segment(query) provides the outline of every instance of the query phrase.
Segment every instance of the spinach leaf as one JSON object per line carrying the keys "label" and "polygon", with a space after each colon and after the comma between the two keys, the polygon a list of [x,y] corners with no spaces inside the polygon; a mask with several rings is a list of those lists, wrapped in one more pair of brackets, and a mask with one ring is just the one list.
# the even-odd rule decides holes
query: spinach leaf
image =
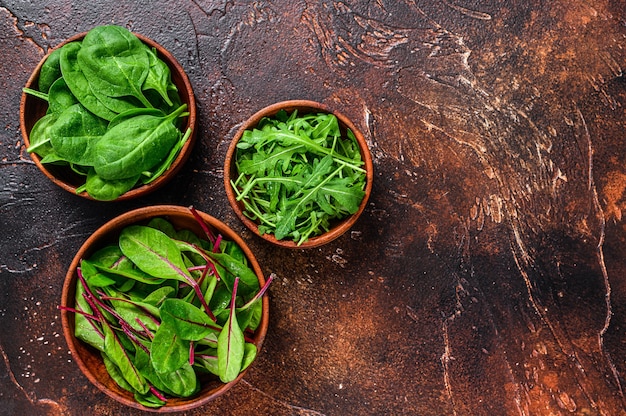
{"label": "spinach leaf", "polygon": [[177,91],[176,87],[171,80],[171,73],[169,67],[160,59],[159,59],[155,50],[147,48],[147,53],[149,61],[149,70],[142,86],[142,90],[155,90],[169,107],[170,106],[174,105],[169,96],[169,91]]}
{"label": "spinach leaf", "polygon": [[172,164],[184,146],[186,142],[189,138],[192,131],[189,127],[185,132],[171,149],[169,153],[165,159],[159,164],[153,167],[154,171],[150,173],[150,175],[141,180],[143,184],[148,184],[159,178]]}
{"label": "spinach leaf", "polygon": [[187,105],[183,105],[176,111],[168,116],[162,117],[151,115],[141,115],[120,122],[107,131],[94,149],[95,157],[94,167],[99,175],[106,179],[122,179],[138,175],[145,171],[150,169],[162,160],[180,137],[180,132],[174,125],[172,121],[182,114]]}
{"label": "spinach leaf", "polygon": [[81,48],[81,42],[76,41],[66,44],[61,48],[60,65],[63,77],[72,93],[84,107],[96,115],[106,120],[111,120],[116,114],[106,107],[94,94],[91,87],[78,63],[77,56]]}
{"label": "spinach leaf", "polygon": [[46,114],[35,123],[29,135],[30,144],[27,150],[30,153],[36,153],[42,158],[50,154],[54,154],[54,150],[50,142],[50,131],[58,118],[58,114]]}
{"label": "spinach leaf", "polygon": [[162,110],[155,108],[136,107],[125,111],[120,113],[111,120],[110,120],[108,125],[108,129],[110,129],[118,124],[123,121],[128,120],[139,115],[151,115],[163,117],[165,115]]}
{"label": "spinach leaf", "polygon": [[93,168],[88,171],[85,185],[85,189],[90,196],[98,200],[105,201],[109,201],[114,200],[128,191],[133,188],[139,179],[139,175],[133,177],[115,180],[106,180],[99,176]]}
{"label": "spinach leaf", "polygon": [[58,119],[50,129],[51,143],[53,148],[56,153],[67,161],[74,164],[86,166],[91,166],[93,163],[95,145],[103,136],[106,130],[106,122],[89,111],[81,104],[74,104],[59,114]]}
{"label": "spinach leaf", "polygon": [[55,49],[50,53],[41,67],[39,74],[38,85],[38,89],[42,92],[47,93],[54,82],[60,78],[61,78],[60,57],[61,53],[60,49]]}
{"label": "spinach leaf", "polygon": [[66,82],[63,78],[58,78],[49,89],[48,100],[49,105],[48,108],[47,113],[60,113],[73,105],[78,103],[78,101],[69,88]]}
{"label": "spinach leaf", "polygon": [[78,63],[93,91],[108,97],[121,97],[129,95],[134,97],[146,107],[153,107],[142,93],[142,85],[148,73],[150,62],[145,46],[138,38],[125,28],[114,25],[107,25],[94,28],[88,32],[84,39],[83,44],[77,55]]}

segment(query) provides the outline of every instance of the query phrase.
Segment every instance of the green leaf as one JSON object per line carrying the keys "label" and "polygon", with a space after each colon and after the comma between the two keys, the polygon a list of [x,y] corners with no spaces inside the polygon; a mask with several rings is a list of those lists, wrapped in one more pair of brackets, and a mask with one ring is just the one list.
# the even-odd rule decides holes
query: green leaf
{"label": "green leaf", "polygon": [[150,63],[145,46],[137,37],[125,28],[114,25],[98,26],[89,31],[84,38],[82,47],[77,55],[78,63],[84,74],[92,90],[108,97],[119,97],[130,96],[134,97],[147,107],[152,106],[142,93],[142,85],[148,73]]}
{"label": "green leaf", "polygon": [[172,148],[166,157],[160,164],[153,167],[153,170],[148,177],[142,180],[143,184],[148,184],[152,182],[161,176],[173,163],[189,138],[192,132],[191,128],[188,128],[184,135],[180,136],[180,138]]}
{"label": "green leaf", "polygon": [[125,228],[121,233],[119,239],[119,243],[122,253],[126,256],[140,269],[153,276],[158,276],[163,279],[172,279],[182,281],[188,283],[192,279],[184,263],[181,252],[177,246],[167,235],[160,231],[150,227],[144,226],[134,225]]}
{"label": "green leaf", "polygon": [[176,86],[171,81],[171,73],[169,68],[166,63],[159,59],[155,51],[151,49],[147,49],[147,52],[149,60],[149,70],[142,87],[143,90],[156,90],[168,106],[174,105],[169,97],[169,92],[172,88],[176,91]]}
{"label": "green leaf", "polygon": [[[75,326],[75,331],[74,333],[75,337],[101,351],[105,351],[104,336],[100,324],[84,316],[83,314],[77,313],[74,318]],[[93,314],[93,311],[84,297],[85,289],[79,282],[76,286],[75,308],[88,314]]]}
{"label": "green leaf", "polygon": [[176,238],[177,232],[175,228],[172,223],[165,219],[160,217],[156,217],[151,219],[147,225],[147,226],[161,231],[165,234],[170,238]]}
{"label": "green leaf", "polygon": [[114,381],[122,388],[126,390],[131,392],[135,392],[134,388],[129,384],[123,376],[119,368],[107,355],[106,353],[101,353],[101,356],[106,369],[109,374]]}
{"label": "green leaf", "polygon": [[108,130],[95,146],[95,168],[97,173],[105,179],[121,179],[135,176],[152,168],[165,158],[170,150],[179,139],[181,133],[171,121],[180,115],[187,106],[182,106],[177,111],[165,117],[150,115],[140,115],[122,121]]}
{"label": "green leaf", "polygon": [[66,82],[63,78],[58,78],[49,89],[48,100],[49,105],[48,108],[47,113],[62,113],[66,109],[78,103],[77,98],[73,95]]}
{"label": "green leaf", "polygon": [[179,368],[175,370],[162,373],[158,372],[156,373],[163,384],[165,386],[175,395],[181,397],[188,397],[193,395],[199,391],[200,386],[198,382],[196,374],[192,366],[187,361]]}
{"label": "green leaf", "polygon": [[219,329],[213,321],[208,317],[206,313],[186,301],[178,299],[166,299],[160,308],[160,315],[163,323],[175,329],[176,333],[182,338],[180,339],[195,341],[200,340],[205,337],[211,332]]}
{"label": "green leaf", "polygon": [[29,135],[29,146],[27,150],[30,153],[35,153],[41,157],[44,157],[51,154],[55,154],[52,146],[50,142],[50,132],[54,124],[58,118],[58,114],[46,114],[35,123]]}
{"label": "green leaf", "polygon": [[150,349],[151,362],[153,367],[157,373],[164,373],[176,371],[189,361],[189,342],[182,340],[173,327],[162,323],[156,332],[152,341]]}
{"label": "green leaf", "polygon": [[243,358],[241,371],[245,370],[248,366],[249,367],[256,358],[258,351],[256,345],[251,343],[246,342],[245,344],[244,351],[244,356]]}
{"label": "green leaf", "polygon": [[259,290],[259,283],[257,275],[254,272],[247,264],[225,253],[221,253],[207,252],[207,254],[212,260],[216,267],[217,267],[221,277],[230,290],[232,290],[235,278],[239,276],[240,282],[240,293],[243,295],[248,295]]}
{"label": "green leaf", "polygon": [[150,389],[144,377],[140,375],[129,356],[127,351],[118,337],[108,324],[103,325],[103,329],[105,336],[105,350],[108,357],[119,369],[122,376],[131,387],[142,394],[144,394]]}
{"label": "green leaf", "polygon": [[54,49],[48,56],[42,66],[39,73],[38,86],[39,91],[46,93],[48,92],[53,83],[61,77],[60,59],[61,53],[60,49]]}
{"label": "green leaf", "polygon": [[97,117],[80,104],[76,104],[71,106],[59,114],[58,118],[54,124],[50,129],[51,141],[52,146],[55,152],[69,162],[78,165],[89,166],[93,165],[94,151],[95,146],[106,131],[106,124],[103,119]]}
{"label": "green leaf", "polygon": [[107,108],[93,93],[92,88],[78,64],[77,55],[81,48],[81,42],[71,42],[61,47],[60,65],[63,77],[72,93],[84,107],[96,115],[106,120],[110,120],[117,115]]}
{"label": "green leaf", "polygon": [[111,201],[118,198],[133,188],[139,179],[139,175],[129,178],[114,180],[106,180],[99,176],[93,168],[89,170],[86,180],[85,188],[88,194],[94,199],[104,201]]}
{"label": "green leaf", "polygon": [[217,353],[218,359],[218,369],[220,380],[225,383],[235,380],[240,373],[243,361],[245,340],[243,333],[238,324],[236,314],[235,301],[238,281],[236,281],[233,291],[229,316],[223,328],[218,337]]}

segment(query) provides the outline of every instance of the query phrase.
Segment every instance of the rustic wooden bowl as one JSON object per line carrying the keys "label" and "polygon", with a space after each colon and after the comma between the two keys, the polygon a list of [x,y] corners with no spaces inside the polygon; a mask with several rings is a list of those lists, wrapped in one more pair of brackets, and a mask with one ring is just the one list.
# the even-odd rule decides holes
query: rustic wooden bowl
{"label": "rustic wooden bowl", "polygon": [[[372,190],[373,176],[373,165],[370,151],[362,133],[347,117],[323,104],[307,100],[291,100],[273,104],[259,111],[246,120],[236,133],[228,149],[225,160],[224,173],[224,182],[228,199],[233,209],[242,222],[254,233],[269,242],[281,247],[296,249],[314,248],[328,243],[339,237],[352,227],[364,210]],[[231,179],[238,176],[235,160],[236,146],[245,131],[254,128],[263,117],[271,117],[277,114],[281,109],[290,113],[297,109],[300,115],[315,113],[331,113],[336,116],[342,129],[350,129],[354,134],[358,143],[366,174],[366,180],[365,195],[356,213],[342,220],[336,222],[328,232],[311,238],[299,245],[294,241],[290,239],[277,240],[273,234],[259,234],[258,223],[245,216],[243,202],[237,201],[235,193],[231,185]]]}
{"label": "rustic wooden bowl", "polygon": [[[154,41],[142,35],[134,33],[139,39],[151,48],[155,48],[159,57],[169,66],[173,83],[177,86],[182,104],[187,104],[187,110],[190,115],[183,120],[182,130],[184,134],[188,127],[192,130],[191,135],[170,167],[158,178],[149,184],[137,186],[119,197],[114,201],[133,199],[149,193],[159,188],[168,182],[181,168],[187,160],[195,143],[196,133],[196,107],[195,98],[191,84],[184,70],[171,53]],[[45,115],[48,106],[45,101],[29,94],[23,93],[20,104],[20,128],[26,149],[30,146],[29,135],[35,123]],[[67,191],[76,194],[77,188],[86,182],[84,178],[72,171],[69,167],[50,164],[41,164],[41,158],[32,152],[30,156],[39,169],[54,183]],[[52,52],[70,42],[83,39],[87,32],[83,32],[69,38],[48,52],[38,64],[26,83],[25,88],[37,89],[39,75],[42,65]],[[88,199],[93,199],[86,191],[77,194]]]}
{"label": "rustic wooden bowl", "polygon": [[[75,361],[84,375],[98,388],[112,398],[125,405],[147,411],[162,413],[186,411],[205,404],[226,392],[236,384],[250,367],[243,371],[234,381],[224,384],[216,377],[201,379],[201,391],[191,398],[172,398],[161,408],[148,408],[136,402],[131,393],[119,387],[115,381],[108,374],[98,350],[77,339],[74,335],[74,313],[61,309],[61,319],[64,336]],[[157,217],[167,218],[176,228],[193,230],[200,238],[205,238],[201,228],[187,208],[168,205],[140,208],[119,216],[102,226],[88,238],[78,251],[69,268],[63,285],[61,303],[62,307],[74,307],[76,286],[78,277],[77,272],[81,259],[87,258],[98,249],[108,244],[115,243],[122,229],[133,224],[145,224],[151,219]],[[250,266],[258,277],[261,287],[266,283],[260,267],[252,252],[242,239],[233,230],[217,219],[199,211],[200,216],[212,231],[239,245],[247,257]],[[265,337],[269,322],[269,301],[266,294],[262,300],[262,315],[260,324],[252,338],[259,352]]]}

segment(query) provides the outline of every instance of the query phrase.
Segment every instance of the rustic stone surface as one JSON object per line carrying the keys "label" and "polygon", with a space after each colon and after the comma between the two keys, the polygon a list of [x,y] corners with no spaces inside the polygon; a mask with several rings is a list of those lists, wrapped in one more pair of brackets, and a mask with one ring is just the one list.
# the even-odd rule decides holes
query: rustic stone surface
{"label": "rustic stone surface", "polygon": [[[265,2],[227,1],[93,1],[84,6],[67,0],[27,1],[0,1],[0,118],[4,127],[0,132],[0,228],[4,236],[0,251],[0,414],[137,414],[117,404],[88,383],[68,355],[57,310],[63,276],[78,246],[100,225],[116,215],[139,206],[164,203],[196,206],[242,232],[265,271],[279,276],[271,290],[271,323],[263,352],[242,383],[221,398],[191,414],[268,415],[362,415],[625,414],[624,379],[626,372],[626,227],[622,218],[626,205],[626,152],[623,141],[626,118],[626,4],[618,0],[497,1],[475,2],[465,0],[377,2],[313,0]],[[18,115],[21,88],[47,49],[74,34],[104,23],[117,23],[152,38],[170,50],[187,71],[197,96],[200,123],[196,152],[174,182],[144,199],[116,204],[89,202],[56,188],[36,169],[22,145]],[[314,99],[347,114],[365,132],[373,154],[377,178],[368,209],[349,233],[325,247],[306,251],[278,250],[249,234],[230,211],[222,184],[223,157],[237,125],[260,107],[286,99]]]}

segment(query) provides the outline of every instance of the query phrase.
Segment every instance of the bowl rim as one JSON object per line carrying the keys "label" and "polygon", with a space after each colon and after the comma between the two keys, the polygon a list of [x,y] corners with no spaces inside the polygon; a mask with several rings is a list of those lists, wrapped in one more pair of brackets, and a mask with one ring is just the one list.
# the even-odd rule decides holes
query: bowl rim
{"label": "bowl rim", "polygon": [[[338,238],[354,225],[365,209],[372,191],[374,171],[371,153],[363,134],[347,116],[325,104],[310,100],[298,99],[278,102],[265,107],[259,110],[242,123],[234,135],[226,154],[224,165],[224,184],[228,200],[237,217],[256,235],[277,246],[293,249],[302,249],[315,248],[328,243]],[[257,125],[262,118],[275,115],[279,110],[284,110],[290,113],[296,109],[306,109],[305,113],[316,112],[323,112],[335,115],[340,123],[353,132],[357,141],[366,172],[366,179],[365,194],[357,212],[342,220],[326,233],[311,238],[299,245],[292,239],[277,240],[273,234],[260,234],[257,223],[244,215],[241,205],[238,201],[230,183],[232,170],[236,169],[233,162],[237,144],[246,130]]]}
{"label": "bowl rim", "polygon": [[[171,399],[175,402],[172,406],[167,404],[159,408],[149,408],[112,390],[101,382],[92,372],[80,353],[79,348],[96,351],[76,338],[73,333],[73,313],[61,308],[61,321],[64,337],[71,353],[72,358],[76,363],[81,371],[93,385],[113,399],[127,406],[155,413],[165,413],[185,411],[204,405],[225,393],[241,380],[254,363],[241,372],[236,379],[228,383],[222,383],[217,387],[205,392],[206,396],[200,396],[196,395],[186,399]],[[191,220],[193,216],[187,207],[172,205],[156,205],[136,209],[126,212],[108,221],[91,234],[80,247],[69,266],[63,282],[61,301],[61,306],[74,306],[73,296],[77,280],[76,270],[81,260],[85,255],[98,247],[98,243],[116,236],[124,226],[144,222],[156,217],[178,216]],[[224,238],[234,242],[241,248],[249,262],[250,266],[257,276],[262,287],[266,282],[260,266],[250,248],[240,236],[226,224],[218,219],[197,209],[198,214],[209,227],[222,234]],[[267,333],[269,322],[269,299],[266,292],[262,298],[262,312],[260,324],[254,334],[253,338],[258,351],[260,352]]]}
{"label": "bowl rim", "polygon": [[[132,32],[137,38],[150,47],[156,49],[157,53],[170,67],[171,72],[175,71],[180,77],[185,89],[181,95],[187,97],[189,101],[187,111],[189,112],[185,127],[191,128],[191,135],[181,149],[177,157],[169,168],[161,175],[149,184],[139,186],[130,190],[113,200],[109,201],[96,200],[85,191],[77,194],[76,187],[54,175],[41,161],[41,157],[34,153],[28,154],[38,168],[56,185],[69,192],[87,199],[102,202],[114,202],[132,199],[151,193],[164,185],[176,175],[189,158],[191,150],[196,141],[197,119],[197,112],[195,96],[191,83],[186,72],[174,56],[164,47],[155,41],[140,33]],[[41,59],[27,80],[25,87],[32,88],[38,79],[41,68],[44,63],[51,53],[69,43],[83,38],[89,31],[85,31],[73,35],[50,49]],[[26,108],[27,100],[34,98],[22,91],[20,102],[20,129],[26,150],[30,144],[29,135],[31,131],[27,131],[26,122]]]}

